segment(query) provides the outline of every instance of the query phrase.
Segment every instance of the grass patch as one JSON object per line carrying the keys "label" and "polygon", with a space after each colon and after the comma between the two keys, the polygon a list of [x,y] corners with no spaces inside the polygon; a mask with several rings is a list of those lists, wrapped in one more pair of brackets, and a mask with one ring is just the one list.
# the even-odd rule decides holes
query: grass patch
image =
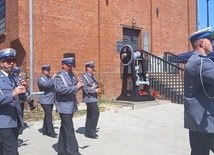
{"label": "grass patch", "polygon": [[36,107],[35,109],[31,111],[32,110],[24,110],[24,121],[37,121],[43,119],[44,115],[43,110],[41,107]]}
{"label": "grass patch", "polygon": [[106,111],[106,105],[110,105],[110,101],[106,100],[99,100],[98,105],[100,112]]}
{"label": "grass patch", "polygon": [[[41,106],[39,105],[35,108],[37,109],[31,110],[26,110],[25,108],[24,113],[24,121],[30,122],[31,121],[42,121],[44,118],[44,112]],[[108,100],[99,100],[98,105],[100,112],[102,112],[108,110],[107,106],[108,107],[111,106],[111,102]],[[86,110],[80,110],[74,114],[74,117],[77,117],[86,115]],[[52,115],[53,113],[53,121],[58,120],[60,120],[60,116],[59,115],[54,108]]]}
{"label": "grass patch", "polygon": [[78,110],[74,115],[74,117],[78,117],[81,116],[86,115],[86,110]]}
{"label": "grass patch", "polygon": [[[24,110],[24,121],[30,122],[31,121],[42,121],[44,118],[44,112],[41,106],[37,106],[39,107],[35,107],[37,108],[33,110]],[[59,112],[58,114],[55,109],[54,111],[53,109],[52,115],[53,121],[58,120],[60,120]],[[86,115],[86,110],[80,110],[74,114],[74,117],[77,117],[81,116]]]}

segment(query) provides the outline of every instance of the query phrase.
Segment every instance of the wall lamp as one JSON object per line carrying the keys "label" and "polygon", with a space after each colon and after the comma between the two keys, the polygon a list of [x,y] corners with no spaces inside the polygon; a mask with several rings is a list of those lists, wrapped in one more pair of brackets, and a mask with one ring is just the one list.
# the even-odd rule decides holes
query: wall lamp
{"label": "wall lamp", "polygon": [[156,9],[156,16],[158,17],[160,12],[160,8],[158,6]]}
{"label": "wall lamp", "polygon": [[135,28],[136,26],[136,22],[134,18],[132,18],[132,27]]}

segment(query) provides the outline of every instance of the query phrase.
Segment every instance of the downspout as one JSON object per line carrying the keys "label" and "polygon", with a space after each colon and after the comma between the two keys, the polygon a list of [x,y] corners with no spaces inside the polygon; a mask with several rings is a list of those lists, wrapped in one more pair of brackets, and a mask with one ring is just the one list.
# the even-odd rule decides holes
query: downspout
{"label": "downspout", "polygon": [[33,84],[34,78],[33,74],[34,76],[33,71],[33,6],[32,1],[34,0],[29,0],[29,40],[30,48],[29,46],[30,54],[30,60],[29,58],[30,64],[30,92],[32,93],[34,89],[33,88]]}
{"label": "downspout", "polygon": [[197,26],[196,24],[197,30],[198,32],[199,29],[199,23],[200,25],[199,16],[199,10],[200,12],[199,7],[199,0],[197,0],[196,5],[197,9],[196,14],[196,22]]}
{"label": "downspout", "polygon": [[153,5],[152,0],[150,0],[150,35],[151,41],[150,50],[151,48],[150,53],[153,53],[153,21],[152,23],[153,16],[152,11],[153,13],[153,7],[152,3]]}
{"label": "downspout", "polygon": [[[190,4],[189,0],[187,0],[187,22],[188,32],[187,37],[190,33],[190,6],[189,2]],[[188,46],[188,50],[192,49],[191,48],[190,43],[188,37],[186,38],[187,40],[188,43],[189,41]]]}
{"label": "downspout", "polygon": [[100,82],[100,53],[101,55],[100,51],[101,53],[100,48],[101,48],[100,45],[101,47],[100,42],[100,0],[98,0],[98,79]]}

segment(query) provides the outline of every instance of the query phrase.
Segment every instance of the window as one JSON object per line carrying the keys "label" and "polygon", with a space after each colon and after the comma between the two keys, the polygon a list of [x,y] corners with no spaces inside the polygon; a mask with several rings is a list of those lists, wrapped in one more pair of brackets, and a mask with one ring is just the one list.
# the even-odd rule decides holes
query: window
{"label": "window", "polygon": [[6,13],[5,6],[5,0],[0,0],[0,35],[4,33],[6,29],[6,19],[5,18],[6,16],[5,11]]}

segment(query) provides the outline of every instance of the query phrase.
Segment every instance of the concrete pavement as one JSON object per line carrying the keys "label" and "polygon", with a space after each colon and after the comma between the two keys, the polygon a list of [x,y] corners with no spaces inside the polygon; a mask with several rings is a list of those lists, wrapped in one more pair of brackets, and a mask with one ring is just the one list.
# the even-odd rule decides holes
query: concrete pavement
{"label": "concrete pavement", "polygon": [[[78,140],[80,153],[84,155],[190,155],[190,149],[188,139],[188,130],[183,128],[183,105],[179,105],[168,101],[161,100],[159,101],[150,101],[145,103],[141,108],[133,110],[131,107],[125,107],[120,109],[103,112],[101,113],[98,125],[99,131],[99,139],[91,139],[84,137],[84,132],[85,116],[74,118],[74,122],[77,140]],[[23,134],[19,136],[19,151],[20,155],[57,155],[57,138],[51,138],[47,136],[43,136],[38,130],[42,127],[42,122],[27,122],[28,127],[24,130]],[[60,121],[54,121],[55,132],[59,133]]]}

